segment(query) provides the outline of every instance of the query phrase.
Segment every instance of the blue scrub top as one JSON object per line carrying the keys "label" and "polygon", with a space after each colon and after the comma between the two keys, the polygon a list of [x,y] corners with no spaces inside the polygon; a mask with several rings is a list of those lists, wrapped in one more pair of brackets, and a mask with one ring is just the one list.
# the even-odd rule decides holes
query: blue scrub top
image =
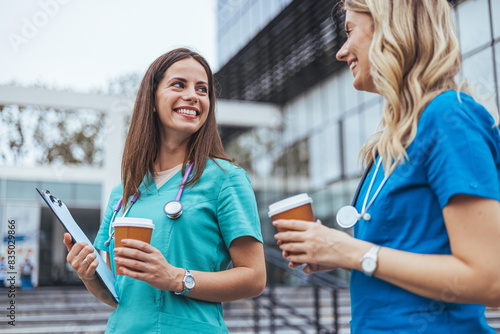
{"label": "blue scrub top", "polygon": [[[418,123],[417,135],[407,150],[408,160],[396,168],[368,211],[372,217],[370,221],[360,220],[354,228],[354,234],[356,238],[391,248],[421,254],[451,254],[450,244],[442,212],[452,195],[463,194],[500,200],[500,135],[491,115],[468,95],[461,93],[459,99],[456,91],[448,91],[436,97],[425,109]],[[377,278],[367,276],[353,269],[350,282],[352,315],[351,328],[353,333],[396,333],[401,334],[422,333],[496,333],[486,323],[484,314],[485,306],[453,303],[453,295],[460,288],[456,282],[449,282],[449,291],[443,291],[444,297],[449,296],[449,303],[421,297]],[[356,206],[359,212],[374,171],[373,167],[361,190]],[[368,200],[385,176],[380,168]],[[481,224],[481,221],[475,221],[471,224]]]}
{"label": "blue scrub top", "polygon": [[[164,204],[175,198],[182,179],[180,171],[158,190],[150,174],[139,187],[141,194],[126,216],[152,219],[155,226],[152,236],[151,244],[162,252],[168,262],[177,267],[206,272],[217,272],[229,269],[231,264],[229,247],[234,239],[244,236],[251,236],[262,243],[261,229],[255,197],[248,176],[244,170],[226,161],[209,159],[199,182],[193,187],[186,186],[182,195],[183,213],[181,217],[175,220],[169,219],[163,211]],[[228,333],[223,320],[223,312],[221,304],[193,299],[187,295],[179,296],[170,291],[161,291],[144,282],[122,275],[116,275],[114,256],[114,239],[108,248],[103,244],[108,238],[108,230],[113,211],[122,195],[124,188],[120,184],[112,191],[104,218],[94,244],[96,248],[108,252],[111,257],[111,264],[116,281],[115,285],[120,302],[117,308],[109,318],[106,333]],[[120,211],[116,217],[120,217],[124,214]]]}

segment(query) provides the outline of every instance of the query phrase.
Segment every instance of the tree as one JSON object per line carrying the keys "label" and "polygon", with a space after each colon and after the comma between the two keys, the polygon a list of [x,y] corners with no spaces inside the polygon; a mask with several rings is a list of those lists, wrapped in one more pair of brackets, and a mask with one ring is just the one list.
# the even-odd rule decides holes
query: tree
{"label": "tree", "polygon": [[[0,163],[13,165],[52,164],[62,164],[99,166],[103,165],[104,128],[105,112],[85,109],[71,110],[40,107],[41,106],[0,105],[0,131],[5,139],[0,142]],[[112,95],[122,98],[127,101],[134,100],[142,77],[137,73],[129,73],[114,78],[109,81],[106,90],[94,90],[94,93]],[[48,85],[39,82],[30,86],[39,88],[50,89]],[[126,123],[130,123],[130,117],[126,117]],[[14,81],[11,85],[17,85]]]}

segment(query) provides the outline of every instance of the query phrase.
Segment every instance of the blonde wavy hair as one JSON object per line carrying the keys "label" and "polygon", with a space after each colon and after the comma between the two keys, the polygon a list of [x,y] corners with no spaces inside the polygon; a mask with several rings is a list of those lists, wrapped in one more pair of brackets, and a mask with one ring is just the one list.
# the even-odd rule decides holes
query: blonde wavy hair
{"label": "blonde wavy hair", "polygon": [[461,59],[460,49],[453,23],[450,4],[445,0],[344,0],[341,5],[344,11],[347,10],[369,14],[373,18],[374,33],[369,53],[371,75],[378,91],[386,100],[383,112],[382,129],[371,136],[360,150],[360,157],[365,165],[379,154],[383,162],[386,175],[403,159],[408,159],[406,150],[416,136],[418,121],[423,111],[430,101],[442,92],[449,90],[459,90],[454,79],[460,69]]}

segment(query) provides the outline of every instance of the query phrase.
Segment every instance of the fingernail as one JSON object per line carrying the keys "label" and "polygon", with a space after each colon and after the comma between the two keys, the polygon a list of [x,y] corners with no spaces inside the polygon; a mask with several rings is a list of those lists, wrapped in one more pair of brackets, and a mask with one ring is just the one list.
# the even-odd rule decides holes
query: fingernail
{"label": "fingernail", "polygon": [[123,245],[125,245],[129,242],[128,241],[127,239],[123,239],[122,242]]}
{"label": "fingernail", "polygon": [[277,221],[273,221],[272,223],[274,226],[278,225],[278,222]]}

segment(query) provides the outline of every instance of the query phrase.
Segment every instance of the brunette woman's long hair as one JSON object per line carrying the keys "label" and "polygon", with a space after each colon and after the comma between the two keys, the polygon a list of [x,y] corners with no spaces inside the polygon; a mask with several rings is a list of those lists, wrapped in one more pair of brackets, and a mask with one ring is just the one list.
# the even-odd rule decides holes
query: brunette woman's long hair
{"label": "brunette woman's long hair", "polygon": [[156,59],[149,67],[143,79],[139,88],[129,129],[124,148],[121,171],[123,186],[123,203],[122,207],[126,207],[129,197],[136,193],[148,172],[153,173],[154,169],[154,164],[160,153],[160,128],[161,124],[157,112],[154,112],[156,91],[168,68],[175,63],[184,59],[192,58],[202,65],[206,72],[208,79],[208,90],[210,105],[206,121],[197,132],[192,135],[189,142],[186,156],[182,168],[182,173],[185,174],[186,164],[190,161],[194,163],[193,170],[186,185],[195,185],[200,179],[206,165],[207,159],[220,159],[231,161],[227,156],[224,150],[217,127],[215,115],[216,92],[213,74],[206,60],[199,54],[186,48],[179,48],[170,51]]}

